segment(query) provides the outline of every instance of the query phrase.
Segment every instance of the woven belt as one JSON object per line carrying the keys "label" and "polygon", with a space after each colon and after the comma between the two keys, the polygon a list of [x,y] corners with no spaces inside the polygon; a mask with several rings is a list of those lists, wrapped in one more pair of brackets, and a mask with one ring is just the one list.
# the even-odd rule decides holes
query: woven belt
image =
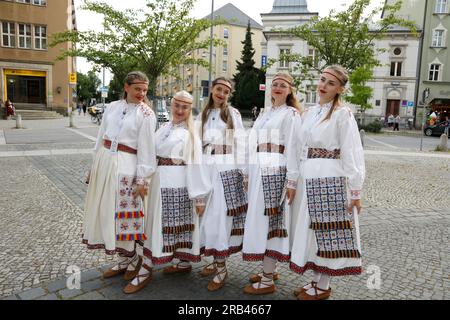
{"label": "woven belt", "polygon": [[206,153],[208,147],[211,147],[211,155],[216,155],[231,154],[232,152],[232,146],[228,145],[213,145],[209,144],[204,146],[203,147],[203,152]]}
{"label": "woven belt", "polygon": [[336,149],[332,151],[326,150],[328,149],[313,148],[309,148],[308,151],[308,158],[311,159],[319,158],[328,159],[340,159],[340,149]]}
{"label": "woven belt", "polygon": [[281,145],[271,144],[267,143],[265,144],[259,144],[257,148],[257,152],[278,153],[283,154],[285,150],[285,146]]}
{"label": "woven belt", "polygon": [[[120,151],[132,154],[137,154],[137,150],[122,144],[118,144],[118,151]],[[112,142],[109,140],[104,140],[103,144],[105,148],[110,149],[111,147]]]}
{"label": "woven belt", "polygon": [[187,164],[182,160],[181,159],[167,158],[157,157],[158,165],[159,166],[184,166]]}

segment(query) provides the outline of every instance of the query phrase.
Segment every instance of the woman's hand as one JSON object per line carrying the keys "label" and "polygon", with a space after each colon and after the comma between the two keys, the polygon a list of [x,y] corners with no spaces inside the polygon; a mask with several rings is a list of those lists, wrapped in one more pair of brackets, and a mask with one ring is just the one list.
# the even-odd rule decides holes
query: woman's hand
{"label": "woman's hand", "polygon": [[200,206],[196,206],[196,211],[198,216],[201,217],[202,217],[205,211],[206,206],[202,205]]}
{"label": "woman's hand", "polygon": [[358,215],[362,212],[362,208],[361,201],[360,199],[356,200],[351,200],[350,204],[347,209],[348,213],[352,213],[353,212],[353,208],[356,208],[357,210]]}
{"label": "woman's hand", "polygon": [[147,197],[148,192],[148,188],[144,185],[137,185],[137,187],[133,193],[133,196],[135,200],[139,195],[143,201],[146,195]]}
{"label": "woman's hand", "polygon": [[291,205],[292,204],[296,194],[296,189],[287,188],[286,196],[288,200],[288,205]]}

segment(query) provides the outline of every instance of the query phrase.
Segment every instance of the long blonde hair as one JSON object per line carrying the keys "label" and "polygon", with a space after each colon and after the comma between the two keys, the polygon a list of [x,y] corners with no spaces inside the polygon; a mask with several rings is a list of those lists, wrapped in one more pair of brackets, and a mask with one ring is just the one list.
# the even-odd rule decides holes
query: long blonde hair
{"label": "long blonde hair", "polygon": [[189,159],[188,157],[189,162],[193,162],[196,158],[195,151],[195,131],[192,111],[194,98],[191,94],[184,90],[178,92],[174,95],[172,100],[172,104],[174,103],[177,97],[180,98],[188,99],[192,101],[190,111],[187,118],[185,122],[186,122],[187,129],[189,133],[189,140],[190,152]]}
{"label": "long blonde hair", "polygon": [[[288,73],[286,72],[278,72],[274,77],[272,81],[272,82],[278,78],[279,79],[280,78],[284,80],[285,82],[289,84],[291,91],[291,93],[287,96],[286,101],[286,105],[293,107],[299,112],[302,112],[302,107],[295,94],[294,78]],[[274,98],[272,96],[271,100],[273,104]]]}
{"label": "long blonde hair", "polygon": [[[332,65],[325,68],[324,73],[326,70],[330,70],[334,71],[337,75],[342,87],[345,87],[348,82],[349,78],[348,72],[343,66],[339,65]],[[333,100],[333,104],[327,115],[322,121],[322,122],[326,121],[330,119],[333,113],[341,104],[341,96],[338,92],[334,98]]]}
{"label": "long blonde hair", "polygon": [[[204,126],[208,118],[209,114],[214,107],[214,103],[212,95],[212,88],[217,85],[219,81],[229,82],[231,88],[230,93],[232,92],[233,88],[233,82],[229,79],[224,77],[220,77],[215,79],[212,83],[211,90],[208,101],[201,115],[201,135],[203,138]],[[220,116],[222,120],[227,124],[227,129],[234,130],[234,126],[230,112],[228,107],[228,103],[227,101],[222,104],[221,109]]]}

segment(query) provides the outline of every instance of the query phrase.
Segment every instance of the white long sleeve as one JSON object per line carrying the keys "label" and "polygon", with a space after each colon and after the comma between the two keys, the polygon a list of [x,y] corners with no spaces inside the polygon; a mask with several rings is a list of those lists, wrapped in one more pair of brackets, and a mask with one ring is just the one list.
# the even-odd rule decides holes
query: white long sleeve
{"label": "white long sleeve", "polygon": [[302,120],[299,113],[295,112],[293,117],[291,117],[287,120],[288,124],[286,124],[286,147],[287,171],[288,188],[296,189],[297,183],[299,176],[299,171],[300,159],[299,152],[300,140],[299,136],[302,123]]}
{"label": "white long sleeve", "polygon": [[234,153],[235,159],[238,169],[240,169],[245,176],[248,175],[248,155],[247,138],[247,134],[245,128],[243,124],[242,117],[240,113],[236,108],[230,107],[230,112],[232,117],[234,128]]}
{"label": "white long sleeve", "polygon": [[341,157],[344,170],[347,176],[352,199],[360,199],[362,189],[365,177],[365,166],[363,149],[356,121],[351,111],[349,110],[342,110],[338,123],[339,137],[341,148]]}
{"label": "white long sleeve", "polygon": [[137,111],[140,122],[140,126],[138,130],[137,141],[137,178],[138,184],[144,184],[144,180],[150,177],[156,170],[157,163],[156,162],[155,134],[156,122],[156,118],[153,112],[139,108]]}
{"label": "white long sleeve", "polygon": [[[202,147],[200,138],[194,133],[194,141],[191,141],[191,137],[188,137],[185,145],[183,157],[187,165],[186,168],[186,181],[188,192],[190,199],[199,199],[203,200],[207,197],[210,192],[212,188],[211,183],[207,176],[206,172],[202,168],[201,161],[202,163]],[[189,132],[186,133],[189,135]]]}
{"label": "white long sleeve", "polygon": [[101,123],[99,131],[98,131],[96,143],[93,152],[93,157],[94,159],[97,153],[100,149],[103,144],[104,135],[106,131],[106,127],[108,122],[108,118],[110,113],[112,109],[113,108],[117,105],[118,101],[111,103],[104,111],[102,118],[102,123]]}

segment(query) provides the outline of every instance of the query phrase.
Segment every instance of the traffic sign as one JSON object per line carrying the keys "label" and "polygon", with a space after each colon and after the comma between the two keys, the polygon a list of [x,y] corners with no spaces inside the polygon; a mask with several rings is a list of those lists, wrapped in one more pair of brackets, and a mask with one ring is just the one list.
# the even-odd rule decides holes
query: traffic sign
{"label": "traffic sign", "polygon": [[77,84],[77,74],[75,73],[69,73],[69,84]]}

